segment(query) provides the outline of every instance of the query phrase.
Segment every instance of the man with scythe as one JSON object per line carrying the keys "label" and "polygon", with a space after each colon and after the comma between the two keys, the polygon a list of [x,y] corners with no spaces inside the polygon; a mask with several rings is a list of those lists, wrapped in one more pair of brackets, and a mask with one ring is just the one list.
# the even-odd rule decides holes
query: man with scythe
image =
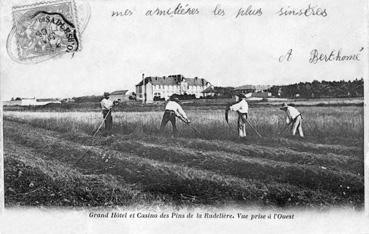
{"label": "man with scythe", "polygon": [[166,125],[169,121],[171,122],[174,136],[177,136],[178,131],[176,125],[176,117],[180,118],[181,120],[187,124],[189,124],[190,120],[188,119],[186,114],[183,110],[179,103],[179,98],[174,95],[172,95],[166,105],[160,128],[160,132],[163,132]]}
{"label": "man with scythe", "polygon": [[287,128],[291,123],[292,129],[292,135],[294,136],[298,130],[298,132],[300,137],[304,139],[304,135],[302,127],[302,116],[301,114],[295,107],[289,106],[285,103],[283,103],[282,107],[279,109],[285,111],[286,115],[286,120]]}
{"label": "man with scythe", "polygon": [[239,137],[241,138],[245,138],[246,136],[246,126],[248,115],[248,104],[246,100],[246,98],[244,94],[239,94],[238,96],[239,98],[239,102],[228,107],[226,111],[226,121],[228,118],[228,112],[229,110],[234,111],[238,113],[238,129]]}
{"label": "man with scythe", "polygon": [[111,133],[113,122],[112,114],[112,110],[113,106],[118,104],[118,102],[109,100],[109,98],[110,94],[108,92],[104,92],[104,97],[101,101],[100,104],[102,109],[103,119],[104,119],[105,133],[103,134],[107,135]]}

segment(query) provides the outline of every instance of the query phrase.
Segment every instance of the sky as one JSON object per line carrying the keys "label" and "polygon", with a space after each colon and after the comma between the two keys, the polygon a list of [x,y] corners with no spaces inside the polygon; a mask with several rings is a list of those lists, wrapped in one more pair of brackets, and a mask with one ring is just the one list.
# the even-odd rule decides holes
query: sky
{"label": "sky", "polygon": [[[200,16],[150,17],[144,16],[144,12],[148,9],[175,7],[177,2],[161,1],[94,1],[88,2],[91,8],[91,18],[81,37],[82,50],[71,58],[70,54],[36,64],[20,64],[11,60],[6,50],[6,40],[12,27],[11,6],[17,2],[5,2],[1,7],[0,42],[1,100],[8,100],[12,97],[61,98],[88,95],[100,95],[105,91],[128,89],[133,92],[143,73],[147,76],[165,76],[173,74],[181,74],[187,77],[203,77],[215,86],[240,86],[246,84],[259,84],[276,85],[318,80],[349,80],[365,77],[367,66],[367,44],[364,9],[366,2],[359,0],[352,4],[349,0],[335,1],[331,0],[319,1],[316,5],[327,9],[328,17],[278,17],[275,13],[283,6],[307,8],[309,1],[274,1],[270,0],[258,1],[220,1],[216,3],[204,0],[187,2],[190,6],[199,8]],[[364,46],[358,62],[333,62],[313,64],[308,63],[311,50],[316,49],[324,53],[341,49],[343,54],[356,54]],[[251,4],[255,9],[262,8],[264,13],[261,17],[249,16],[234,18],[239,8],[246,8]],[[135,13],[129,17],[111,17],[112,11],[126,9],[131,8]],[[210,15],[217,3],[227,11],[225,17],[217,17]],[[290,49],[294,50],[291,61],[280,63],[278,58],[286,53]]]}

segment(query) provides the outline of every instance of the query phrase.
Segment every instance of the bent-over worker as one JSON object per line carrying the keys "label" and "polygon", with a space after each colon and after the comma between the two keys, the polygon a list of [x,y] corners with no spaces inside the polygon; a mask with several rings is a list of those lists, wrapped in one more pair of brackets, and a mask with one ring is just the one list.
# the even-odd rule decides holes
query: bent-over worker
{"label": "bent-over worker", "polygon": [[292,135],[295,135],[297,130],[299,132],[299,136],[304,139],[304,135],[302,127],[302,116],[301,114],[295,107],[289,106],[285,103],[283,103],[282,107],[279,109],[285,111],[286,115],[286,124],[288,125],[292,124]]}
{"label": "bent-over worker", "polygon": [[186,123],[190,123],[190,121],[187,117],[186,113],[183,110],[179,103],[179,99],[176,97],[172,95],[166,105],[160,128],[160,132],[163,132],[165,127],[168,122],[169,121],[170,121],[172,125],[173,135],[177,136],[178,131],[176,125],[176,117],[177,117],[181,119]]}

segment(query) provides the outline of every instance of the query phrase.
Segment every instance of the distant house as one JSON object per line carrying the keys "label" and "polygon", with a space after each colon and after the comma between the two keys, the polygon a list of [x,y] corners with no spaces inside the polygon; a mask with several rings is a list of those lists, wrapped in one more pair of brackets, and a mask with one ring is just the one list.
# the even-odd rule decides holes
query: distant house
{"label": "distant house", "polygon": [[108,98],[112,101],[126,102],[129,101],[129,95],[127,95],[128,90],[119,90],[115,91],[111,93],[110,94],[110,98]]}
{"label": "distant house", "polygon": [[36,105],[44,105],[52,103],[57,104],[61,104],[61,101],[57,99],[47,98],[45,99],[36,99]]}
{"label": "distant house", "polygon": [[10,101],[4,101],[3,104],[5,106],[23,106],[36,105],[36,100],[35,96],[34,98],[18,98],[20,97],[13,99]]}
{"label": "distant house", "polygon": [[210,86],[203,91],[202,92],[204,95],[204,97],[231,97],[232,95],[233,88],[231,87],[220,87]]}
{"label": "distant house", "polygon": [[214,86],[209,86],[209,87],[202,91],[202,93],[203,93],[205,97],[211,96],[212,97],[216,96],[218,94],[217,91]]}
{"label": "distant house", "polygon": [[277,94],[277,95],[279,98],[282,94],[282,88],[279,88]]}
{"label": "distant house", "polygon": [[234,90],[235,93],[238,94],[243,93],[241,94],[246,94],[255,92],[256,90],[255,86],[251,85],[245,85],[237,87]]}
{"label": "distant house", "polygon": [[193,95],[197,98],[203,97],[205,95],[201,92],[212,85],[206,80],[202,78],[194,77],[196,78],[186,78],[182,75],[178,75],[173,75],[158,77],[146,77],[145,78],[143,74],[143,80],[139,82],[136,86],[136,100],[143,100],[143,98],[145,102],[152,102],[156,99],[163,99],[167,100],[170,96],[174,94],[183,95]]}
{"label": "distant house", "polygon": [[266,90],[270,88],[272,86],[268,85],[245,85],[237,87],[234,90],[235,93],[241,93],[245,94],[257,92],[261,92]]}
{"label": "distant house", "polygon": [[63,103],[73,103],[76,101],[72,98],[65,98],[60,101]]}
{"label": "distant house", "polygon": [[268,85],[244,85],[242,86],[236,87],[233,92],[233,95],[236,100],[238,100],[237,94],[243,94],[250,100],[257,100],[270,97],[273,95],[271,93],[266,91],[267,90],[272,86]]}
{"label": "distant house", "polygon": [[4,101],[3,104],[5,106],[40,106],[52,103],[55,103],[60,104],[61,102],[57,99],[36,99],[35,97],[33,98],[17,98],[13,100],[9,101]]}
{"label": "distant house", "polygon": [[255,92],[251,94],[251,97],[263,98],[267,98],[272,97],[272,93],[270,92],[260,91],[262,92]]}

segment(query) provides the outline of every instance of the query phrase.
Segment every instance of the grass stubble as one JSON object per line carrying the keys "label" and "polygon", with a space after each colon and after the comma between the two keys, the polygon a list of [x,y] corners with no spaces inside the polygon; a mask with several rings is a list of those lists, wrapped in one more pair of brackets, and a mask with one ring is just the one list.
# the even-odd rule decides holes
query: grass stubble
{"label": "grass stubble", "polygon": [[[6,112],[4,116],[5,172],[5,200],[7,206],[75,206],[79,207],[92,206],[127,206],[148,205],[193,206],[197,205],[226,206],[231,204],[244,205],[256,205],[264,207],[318,207],[345,206],[362,208],[364,196],[363,161],[363,107],[342,106],[344,107],[302,107],[304,129],[307,136],[305,140],[289,137],[287,132],[279,137],[279,133],[284,126],[283,112],[276,108],[256,108],[251,110],[250,121],[264,137],[260,139],[248,128],[249,140],[241,141],[237,138],[236,115],[230,115],[230,127],[224,120],[224,112],[220,110],[208,110],[188,111],[189,116],[200,135],[181,123],[178,124],[181,135],[175,139],[161,135],[157,132],[163,112],[114,112],[114,137],[97,136],[93,141],[90,135],[102,119],[99,112]],[[78,158],[87,152],[87,156],[79,163],[74,165]]]}

